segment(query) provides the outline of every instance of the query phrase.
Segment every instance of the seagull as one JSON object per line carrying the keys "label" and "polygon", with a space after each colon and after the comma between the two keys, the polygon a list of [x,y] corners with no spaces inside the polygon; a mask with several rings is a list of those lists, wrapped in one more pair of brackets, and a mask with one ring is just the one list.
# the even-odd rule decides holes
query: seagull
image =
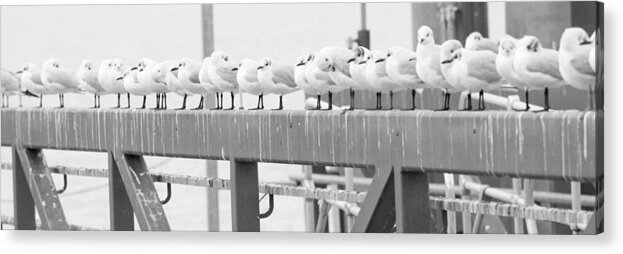
{"label": "seagull", "polygon": [[[113,69],[112,73],[116,78],[116,80],[119,80],[120,76],[122,78],[124,71],[125,71],[124,62],[121,58],[114,58],[113,60],[112,58]],[[121,93],[126,93],[127,97],[128,106],[126,108],[130,109],[130,95],[126,90],[125,92],[124,87],[122,82],[116,81],[114,85],[114,86],[118,88],[114,90],[120,90],[120,92],[118,95],[119,97]]]}
{"label": "seagull", "polygon": [[[208,92],[209,93],[214,93],[216,96],[216,107],[213,109],[221,109],[223,108],[222,99],[222,91],[221,91],[213,84],[211,80],[209,71],[211,62],[211,57],[207,57],[203,59],[203,62],[201,68],[199,72],[199,78],[200,82],[203,86]],[[202,96],[202,103],[203,101],[203,94]],[[220,95],[220,100],[219,97],[219,93]]]}
{"label": "seagull", "polygon": [[201,99],[199,105],[194,109],[203,109],[203,94],[207,93],[205,86],[201,84],[199,76],[200,71],[202,66],[200,62],[194,61],[188,58],[183,58],[180,62],[178,66],[178,79],[182,87],[186,90],[192,93],[201,95]]}
{"label": "seagull", "polygon": [[258,72],[258,81],[266,86],[272,86],[272,93],[279,95],[279,106],[276,110],[283,110],[283,95],[291,93],[297,91],[298,89],[294,79],[294,68],[293,66],[273,61],[269,58],[265,58],[261,60],[260,64],[257,68]]}
{"label": "seagull", "polygon": [[[370,91],[377,92],[379,91],[370,84],[365,77],[365,75],[367,64],[372,58],[372,52],[368,49],[362,46],[358,46],[353,50],[357,51],[355,58],[350,60],[350,71],[352,76],[356,83],[360,85],[364,89]],[[378,107],[378,101],[377,103],[377,109]]]}
{"label": "seagull", "polygon": [[[350,105],[349,110],[354,110],[355,90],[360,90],[363,88],[354,81],[350,72],[350,66],[349,61],[355,57],[356,51],[344,48],[331,46],[332,47],[324,47],[316,53],[316,63],[321,71],[328,72],[331,79],[339,86],[344,87],[344,89],[349,88]],[[328,93],[331,97],[331,92]]]}
{"label": "seagull", "polygon": [[42,69],[41,75],[41,79],[43,83],[47,88],[55,93],[59,93],[59,107],[62,108],[64,107],[64,94],[66,93],[77,92],[79,84],[77,79],[74,73],[69,70],[61,68],[57,61],[54,59],[49,59],[44,62]]}
{"label": "seagull", "polygon": [[505,35],[500,38],[500,43],[496,60],[496,69],[499,74],[502,77],[513,86],[524,89],[527,88],[528,84],[518,76],[518,74],[514,65],[514,58],[515,56],[517,39],[509,35]]}
{"label": "seagull", "polygon": [[300,56],[297,61],[294,72],[294,78],[295,82],[300,89],[304,91],[304,93],[309,95],[318,97],[317,101],[317,105],[315,110],[319,110],[321,107],[320,100],[321,92],[312,86],[309,82],[306,76],[306,70],[309,64],[313,58],[313,53],[308,54]]}
{"label": "seagull", "polygon": [[186,108],[187,97],[192,94],[183,88],[178,78],[179,76],[179,67],[180,63],[173,61],[167,61],[162,67],[165,73],[165,82],[168,86],[170,92],[173,92],[183,97],[182,106],[177,110],[181,110]]}
{"label": "seagull", "polygon": [[143,96],[143,101],[141,109],[146,109],[146,101],[147,95],[151,94],[152,90],[146,85],[140,83],[138,79],[138,67],[131,67],[128,71],[124,72],[123,79],[123,85],[127,92],[133,95],[138,96]]}
{"label": "seagull", "polygon": [[529,111],[529,106],[528,89],[544,89],[545,99],[545,104],[544,111],[549,110],[549,106],[548,89],[563,86],[565,82],[562,77],[559,68],[558,54],[555,50],[543,48],[538,38],[534,36],[525,36],[516,43],[516,49],[514,61],[514,65],[520,79],[524,80],[529,85],[526,89],[526,106],[525,111]]}
{"label": "seagull", "polygon": [[309,61],[305,70],[305,75],[309,84],[315,89],[319,92],[317,108],[320,109],[320,102],[321,94],[328,93],[329,100],[328,101],[328,106],[327,110],[332,110],[332,93],[336,93],[345,89],[344,87],[340,86],[331,79],[328,72],[325,72],[319,69],[316,59],[315,54],[311,54]]}
{"label": "seagull", "polygon": [[[488,90],[498,88],[502,85],[503,81],[502,77],[497,73],[495,61],[496,54],[487,50],[482,50],[476,51],[458,47],[451,46],[450,48],[455,48],[448,59],[447,52],[443,52],[448,44],[452,44],[453,39],[444,43],[441,50],[441,65],[452,63],[453,78],[447,80],[451,83],[458,80],[458,87],[462,87],[468,91],[468,104],[467,109],[471,111],[471,93],[478,91],[479,93],[478,110],[485,110],[484,97],[484,90]],[[455,41],[459,46],[461,42]]]}
{"label": "seagull", "polygon": [[[17,94],[21,91],[19,85],[20,80],[12,73],[2,68],[0,72],[0,91],[2,95],[2,107],[9,107],[9,96]],[[5,97],[6,99],[6,105],[5,102]]]}
{"label": "seagull", "polygon": [[479,50],[487,50],[497,54],[498,52],[498,44],[494,41],[488,38],[483,37],[481,33],[479,32],[471,32],[466,39],[465,45],[465,49],[478,51]]}
{"label": "seagull", "polygon": [[88,59],[84,59],[81,63],[76,72],[76,75],[78,79],[79,85],[80,90],[88,92],[94,95],[94,104],[93,108],[97,108],[101,107],[100,96],[106,93],[106,90],[103,88],[98,80],[98,70],[95,69],[92,61]]}
{"label": "seagull", "polygon": [[595,73],[592,69],[589,62],[589,53],[592,47],[588,35],[582,28],[576,27],[572,27],[564,30],[560,40],[560,48],[558,53],[559,69],[561,75],[566,83],[580,90],[590,90],[592,92],[595,81]]}
{"label": "seagull", "polygon": [[595,51],[595,49],[597,43],[595,38],[596,34],[597,33],[593,32],[590,38],[591,42],[592,40],[591,46],[588,57],[589,59],[589,64],[592,70],[596,73]]}
{"label": "seagull", "polygon": [[367,62],[366,67],[365,73],[365,77],[367,81],[377,91],[377,105],[376,109],[378,110],[382,109],[381,96],[382,92],[389,92],[390,98],[390,110],[393,109],[393,92],[403,89],[399,84],[393,81],[389,76],[386,70],[386,64],[387,52],[379,50],[373,50],[371,60]]}
{"label": "seagull", "polygon": [[126,93],[122,80],[123,75],[123,71],[122,67],[121,60],[117,58],[118,59],[106,59],[101,61],[99,69],[97,78],[101,86],[105,89],[107,94],[117,94],[117,108],[121,108],[121,93]]}
{"label": "seagull", "polygon": [[53,92],[48,89],[43,83],[41,79],[41,69],[32,63],[28,63],[24,68],[20,79],[22,84],[27,90],[39,95],[39,99],[40,103],[39,107],[42,108],[42,100],[44,94],[52,94]]}
{"label": "seagull", "polygon": [[138,81],[143,85],[148,87],[152,92],[156,93],[156,107],[153,109],[164,109],[164,103],[165,102],[161,103],[161,94],[168,92],[167,85],[165,79],[165,73],[161,71],[156,63],[152,60],[144,58],[140,60],[138,66],[140,66],[138,70]]}
{"label": "seagull", "polygon": [[416,109],[415,98],[416,100],[416,89],[430,88],[418,77],[416,70],[416,62],[417,58],[415,52],[399,46],[394,46],[389,48],[386,61],[386,70],[389,77],[396,83],[406,89],[410,89],[412,97],[412,110]]}
{"label": "seagull", "polygon": [[258,96],[258,102],[257,107],[249,110],[255,110],[264,109],[263,100],[263,96],[264,90],[258,79],[258,70],[260,63],[250,59],[245,58],[240,61],[239,67],[234,67],[233,71],[237,71],[236,78],[242,92],[245,92],[254,95]]}
{"label": "seagull", "polygon": [[[236,71],[232,71],[238,64],[231,61],[226,53],[222,51],[214,51],[211,56],[210,63],[208,66],[208,74],[210,79],[215,86],[222,92],[230,92],[231,96],[231,107],[227,110],[233,110],[235,106],[234,105],[234,91],[238,90],[239,86],[236,77]],[[222,99],[221,102],[222,105]]]}
{"label": "seagull", "polygon": [[427,84],[433,87],[444,90],[444,106],[440,110],[449,110],[450,100],[450,92],[455,91],[451,85],[446,81],[441,71],[440,60],[440,46],[435,43],[433,32],[431,28],[427,26],[421,26],[418,30],[418,44],[416,50],[416,72],[419,78]]}
{"label": "seagull", "polygon": [[[459,76],[456,72],[455,66],[458,61],[455,62],[453,53],[454,53],[460,49],[463,49],[461,42],[457,40],[447,40],[441,45],[440,50],[440,64],[442,73],[445,79],[454,89],[462,91],[468,90],[466,88],[460,85],[460,81]],[[468,98],[469,107],[471,110],[471,98]],[[472,97],[470,93],[468,93],[468,97]]]}

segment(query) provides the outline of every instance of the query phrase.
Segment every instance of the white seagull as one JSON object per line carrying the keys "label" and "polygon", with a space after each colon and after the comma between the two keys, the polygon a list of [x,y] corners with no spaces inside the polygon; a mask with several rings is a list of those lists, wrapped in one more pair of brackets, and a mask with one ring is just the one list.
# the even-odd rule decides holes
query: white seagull
{"label": "white seagull", "polygon": [[[332,110],[332,94],[341,91],[345,89],[345,87],[339,85],[330,77],[329,73],[321,70],[318,64],[319,60],[314,56],[316,55],[312,53],[310,62],[308,63],[305,71],[305,75],[310,85],[315,89],[321,94],[328,93],[328,106],[327,110]],[[320,101],[320,96],[318,96],[318,101]]]}
{"label": "white seagull", "polygon": [[597,44],[595,36],[596,36],[596,32],[593,32],[590,38],[591,42],[592,41],[591,45],[591,49],[589,50],[589,54],[588,56],[589,60],[589,64],[592,70],[596,73],[595,51],[596,44]]}
{"label": "white seagull", "polygon": [[564,30],[560,40],[560,50],[558,54],[559,67],[560,73],[566,83],[580,90],[588,90],[592,91],[595,84],[595,73],[592,69],[589,62],[589,53],[591,49],[591,42],[587,33],[582,28],[576,27],[572,27]]}
{"label": "white seagull", "polygon": [[366,67],[365,73],[365,77],[367,81],[377,91],[377,105],[376,109],[382,109],[382,102],[381,100],[382,92],[389,92],[390,98],[390,110],[393,109],[393,92],[401,90],[402,88],[401,86],[390,78],[386,70],[386,64],[387,52],[379,50],[373,50],[371,60],[367,62]]}
{"label": "white seagull", "polygon": [[514,61],[514,65],[520,79],[524,80],[529,85],[526,89],[526,106],[525,111],[529,110],[529,105],[528,89],[545,89],[545,104],[544,111],[549,110],[549,103],[548,92],[549,88],[554,88],[564,86],[565,82],[562,77],[559,70],[558,51],[543,48],[538,38],[533,36],[525,36],[516,43],[516,49]]}
{"label": "white seagull", "polygon": [[306,70],[309,64],[313,59],[313,54],[306,54],[308,55],[303,55],[298,58],[297,61],[294,72],[294,76],[295,82],[300,89],[304,91],[305,94],[313,96],[317,96],[317,105],[315,109],[319,110],[321,106],[320,101],[321,92],[312,86],[309,82],[306,76]]}
{"label": "white seagull", "polygon": [[216,107],[213,109],[221,109],[223,108],[222,99],[222,91],[212,83],[210,76],[210,72],[209,71],[211,63],[211,57],[205,57],[203,60],[201,68],[199,72],[199,78],[200,82],[207,91],[216,95]]}
{"label": "white seagull", "polygon": [[298,89],[294,79],[294,66],[289,65],[277,62],[275,62],[269,58],[265,58],[261,60],[260,64],[257,68],[258,72],[258,79],[260,83],[265,84],[265,86],[272,86],[272,93],[279,95],[279,106],[276,110],[283,110],[283,101],[282,96],[297,91]]}
{"label": "white seagull", "polygon": [[151,94],[152,90],[146,85],[140,83],[138,79],[138,67],[131,67],[128,71],[124,72],[123,81],[124,87],[128,93],[137,96],[143,96],[143,101],[141,109],[146,109],[146,101],[147,95]]}
{"label": "white seagull", "polygon": [[44,62],[42,69],[41,75],[41,79],[43,83],[47,88],[55,93],[59,93],[59,107],[62,108],[64,107],[64,94],[78,91],[79,84],[77,79],[74,73],[67,69],[62,69],[55,59],[49,59]]}
{"label": "white seagull", "polygon": [[416,89],[421,89],[430,87],[419,78],[416,71],[416,62],[417,58],[415,52],[399,46],[392,46],[388,51],[386,69],[387,73],[392,80],[400,85],[405,89],[410,89],[412,97],[412,111],[416,108],[415,98],[416,100]]}
{"label": "white seagull", "polygon": [[239,67],[234,67],[235,71],[237,71],[236,78],[239,84],[241,92],[243,92],[258,96],[258,102],[257,107],[249,110],[255,110],[264,109],[263,100],[263,96],[264,90],[258,79],[258,68],[261,64],[259,62],[246,58],[245,58],[240,61]]}
{"label": "white seagull", "polygon": [[514,58],[515,56],[517,39],[509,35],[505,35],[500,38],[500,43],[497,56],[496,57],[496,69],[499,74],[508,82],[512,85],[519,88],[524,89],[529,85],[523,80],[519,77],[514,65]]}
{"label": "white seagull", "polygon": [[17,94],[20,92],[20,79],[12,73],[2,68],[0,72],[0,91],[2,95],[2,107],[9,107],[9,96]]}
{"label": "white seagull", "polygon": [[350,105],[349,110],[354,110],[355,90],[360,90],[364,88],[354,81],[350,72],[350,66],[349,61],[355,57],[356,51],[339,47],[329,46],[331,47],[324,47],[315,54],[316,59],[316,63],[321,71],[328,72],[332,80],[339,86],[343,87],[344,89],[349,88]]}
{"label": "white seagull", "polygon": [[498,52],[498,44],[494,41],[488,38],[483,37],[481,33],[479,32],[471,32],[466,39],[465,45],[465,49],[478,51],[481,50],[487,50],[497,54]]}
{"label": "white seagull", "polygon": [[238,64],[230,60],[228,55],[222,51],[214,51],[211,56],[210,63],[208,66],[208,72],[209,77],[212,82],[222,93],[226,92],[230,92],[231,96],[231,107],[227,110],[232,110],[235,108],[234,103],[234,92],[239,89],[239,85],[236,79],[236,71],[233,70]]}
{"label": "white seagull", "polygon": [[[114,59],[108,59],[102,60],[99,67],[98,74],[97,78],[100,84],[105,90],[107,94],[117,94],[117,108],[121,108],[121,93],[126,93],[122,80],[123,74],[123,68],[121,60],[118,58]],[[129,105],[129,99],[128,101],[128,107]]]}
{"label": "white seagull", "polygon": [[186,107],[187,97],[192,94],[183,88],[178,78],[179,76],[179,71],[180,63],[173,61],[167,61],[166,64],[162,63],[165,74],[165,82],[169,89],[169,91],[177,94],[183,98],[182,106],[177,110],[185,109]]}
{"label": "white seagull", "polygon": [[48,94],[54,93],[48,89],[43,83],[41,79],[41,69],[35,65],[29,62],[24,68],[20,79],[21,83],[27,90],[39,95],[39,99],[40,103],[39,107],[42,108],[42,103],[43,95]]}
{"label": "white seagull", "polygon": [[161,94],[169,91],[165,80],[166,76],[164,72],[161,71],[153,60],[143,58],[139,61],[138,78],[139,83],[149,88],[152,92],[156,93],[156,107],[153,109],[163,109],[163,106],[161,102]]}
{"label": "white seagull", "polygon": [[80,84],[79,86],[80,90],[85,91],[94,95],[94,104],[93,108],[97,108],[101,107],[100,96],[106,93],[106,89],[101,85],[98,79],[98,70],[94,66],[93,61],[86,59],[81,62],[81,63],[76,72],[76,75]]}
{"label": "white seagull", "polygon": [[184,58],[179,62],[178,73],[178,79],[182,88],[192,93],[201,95],[200,104],[194,109],[203,109],[204,105],[203,103],[204,99],[203,95],[208,92],[204,85],[201,83],[199,74],[202,66],[200,62],[194,61],[188,58]]}
{"label": "white seagull", "polygon": [[429,26],[421,26],[418,30],[418,45],[416,51],[416,71],[419,78],[429,85],[444,91],[443,98],[444,96],[444,106],[439,110],[448,110],[450,103],[450,91],[457,91],[446,81],[441,71],[440,60],[440,46],[435,43],[433,31]]}

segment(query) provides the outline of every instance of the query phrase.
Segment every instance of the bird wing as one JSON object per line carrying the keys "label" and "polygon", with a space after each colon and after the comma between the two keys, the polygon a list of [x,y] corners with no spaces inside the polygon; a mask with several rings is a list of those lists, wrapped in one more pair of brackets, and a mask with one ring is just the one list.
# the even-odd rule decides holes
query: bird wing
{"label": "bird wing", "polygon": [[232,67],[228,67],[217,67],[216,70],[217,74],[224,80],[234,84],[237,84],[236,75],[235,73],[231,71]]}
{"label": "bird wing", "polygon": [[561,80],[563,79],[559,71],[559,64],[557,56],[557,52],[553,51],[552,52],[548,51],[542,51],[541,54],[530,54],[534,56],[530,58],[526,66],[526,69],[531,72],[535,72],[544,74]]}
{"label": "bird wing", "polygon": [[97,72],[87,72],[85,76],[83,78],[84,81],[98,91],[103,91],[105,90],[101,85],[99,81],[97,76]]}
{"label": "bird wing", "polygon": [[343,73],[350,78],[352,78],[352,76],[350,72],[350,65],[347,61],[351,58],[345,58],[344,56],[340,56],[334,61],[334,65],[337,70]]}
{"label": "bird wing", "polygon": [[375,74],[379,77],[387,77],[388,75],[386,69],[386,61],[383,62],[374,64],[376,65],[374,67]]}
{"label": "bird wing", "polygon": [[405,61],[407,62],[402,62],[399,66],[399,74],[404,75],[412,75],[417,76],[416,69],[416,61]]}
{"label": "bird wing", "polygon": [[273,73],[273,82],[276,84],[280,83],[293,88],[297,86],[294,80],[294,67],[289,65],[281,64],[275,64],[277,65],[273,65],[271,69]]}
{"label": "bird wing", "polygon": [[189,80],[193,83],[201,83],[199,77],[200,69],[201,71],[201,66],[192,66],[191,70],[190,68],[190,73]]}
{"label": "bird wing", "polygon": [[49,70],[48,75],[48,79],[51,83],[55,83],[59,84],[68,88],[73,88],[78,86],[77,80],[76,80],[74,75],[70,74],[70,72],[68,71],[53,68]]}
{"label": "bird wing", "polygon": [[501,78],[497,71],[496,67],[495,62],[496,55],[489,51],[473,51],[464,53],[472,53],[470,54],[464,54],[464,59],[467,66],[468,75],[487,82],[492,83],[500,80]]}
{"label": "bird wing", "polygon": [[244,80],[251,83],[256,82],[258,82],[258,76],[257,78],[258,73],[257,69],[246,70],[244,77],[243,75]]}
{"label": "bird wing", "polygon": [[493,52],[497,54],[498,52],[498,46],[496,42],[490,39],[485,39],[487,40],[482,40],[480,44],[479,45],[479,50],[488,50]]}
{"label": "bird wing", "polygon": [[43,86],[43,83],[41,79],[41,71],[35,71],[37,72],[33,72],[30,79],[31,79],[32,82],[37,85]]}
{"label": "bird wing", "polygon": [[571,63],[574,69],[583,74],[590,75],[595,75],[595,73],[590,66],[588,56],[588,51],[590,51],[590,47],[582,47],[581,50],[577,50],[574,54],[573,58],[571,61]]}

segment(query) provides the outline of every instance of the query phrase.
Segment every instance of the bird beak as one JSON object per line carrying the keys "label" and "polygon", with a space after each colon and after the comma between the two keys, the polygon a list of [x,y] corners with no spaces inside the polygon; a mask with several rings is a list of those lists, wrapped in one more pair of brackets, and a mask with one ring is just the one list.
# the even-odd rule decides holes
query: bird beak
{"label": "bird beak", "polygon": [[449,59],[442,61],[441,64],[446,64],[451,63],[453,59]]}
{"label": "bird beak", "polygon": [[419,43],[423,43],[424,41],[424,39],[420,39]]}
{"label": "bird beak", "polygon": [[20,70],[15,73],[17,74],[22,74],[23,72],[23,70]]}
{"label": "bird beak", "polygon": [[356,58],[352,58],[348,60],[347,63],[350,63],[356,60]]}
{"label": "bird beak", "polygon": [[296,66],[301,66],[305,64],[302,62],[298,63],[297,62]]}
{"label": "bird beak", "polygon": [[375,63],[378,63],[383,62],[387,59],[384,58],[382,58],[375,61]]}
{"label": "bird beak", "polygon": [[358,64],[366,64],[367,62],[368,61],[363,61]]}
{"label": "bird beak", "polygon": [[123,78],[123,76],[119,77],[115,80],[119,81],[117,80],[122,80]]}
{"label": "bird beak", "polygon": [[258,65],[257,70],[261,70],[265,67],[263,66],[259,66]]}
{"label": "bird beak", "polygon": [[173,71],[177,71],[180,69],[178,67],[174,67],[171,69],[169,70],[173,72]]}
{"label": "bird beak", "polygon": [[139,67],[133,67],[129,70],[132,71],[133,71],[137,69]]}
{"label": "bird beak", "polygon": [[408,61],[414,61],[418,59],[415,57],[413,58],[408,59]]}
{"label": "bird beak", "polygon": [[230,70],[232,71],[238,71],[239,68],[237,67],[235,67]]}
{"label": "bird beak", "polygon": [[580,45],[585,45],[590,44],[593,42],[589,40],[582,40],[584,41],[580,42]]}

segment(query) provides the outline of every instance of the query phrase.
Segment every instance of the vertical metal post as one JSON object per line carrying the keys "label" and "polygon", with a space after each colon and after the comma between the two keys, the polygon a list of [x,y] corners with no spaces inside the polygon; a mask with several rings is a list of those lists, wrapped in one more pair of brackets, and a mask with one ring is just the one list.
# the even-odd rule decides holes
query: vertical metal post
{"label": "vertical metal post", "polygon": [[368,48],[370,48],[370,32],[367,28],[367,18],[366,3],[361,3],[361,9],[360,7],[361,17],[361,30],[358,31],[358,34],[357,43],[361,46]]}
{"label": "vertical metal post", "polygon": [[[315,232],[316,223],[315,200],[310,198],[305,198],[304,200],[305,224],[305,228],[306,232]],[[304,176],[303,186],[307,188],[314,188],[312,177],[312,166],[305,165],[303,166]]]}
{"label": "vertical metal post", "polygon": [[259,213],[259,199],[257,162],[248,162],[236,161],[233,157],[230,161],[231,193],[232,231],[237,232],[260,232]]}
{"label": "vertical metal post", "polygon": [[[214,50],[213,13],[213,4],[201,4],[202,22],[202,30],[203,56],[205,57],[209,56]],[[218,189],[206,188],[206,194],[207,198],[206,202],[207,206],[207,227],[210,232],[219,232],[219,208]],[[209,178],[218,178],[218,161],[208,160],[206,162],[206,176]],[[204,105],[210,105],[214,104],[215,99],[211,96],[204,96]]]}
{"label": "vertical metal post", "polygon": [[430,233],[430,228],[429,187],[427,174],[423,172],[405,172],[400,168],[396,168],[394,173],[396,212],[396,225],[398,233]]}
{"label": "vertical metal post", "polygon": [[[519,178],[513,178],[512,181],[513,194],[517,195],[521,195],[522,184],[522,180]],[[517,234],[523,234],[524,232],[523,221],[521,218],[515,217],[514,220],[514,233]]]}
{"label": "vertical metal post", "polygon": [[13,189],[14,211],[14,225],[16,230],[36,230],[35,213],[35,207],[33,197],[31,193],[26,175],[24,172],[23,166],[20,160],[16,147],[12,147],[13,178]]}
{"label": "vertical metal post", "polygon": [[[354,191],[354,168],[349,167],[345,167],[347,168],[344,168],[345,176],[345,190],[350,191]],[[346,218],[346,227],[345,232],[350,232],[354,222],[354,216],[349,214]]]}
{"label": "vertical metal post", "polygon": [[[534,185],[535,183],[533,179],[524,179],[524,194],[525,204],[527,207],[535,205],[534,204]],[[535,220],[531,219],[527,220],[526,221],[526,227],[529,235],[530,234],[538,234],[538,230],[537,225]]]}
{"label": "vertical metal post", "polygon": [[134,231],[134,211],[122,179],[116,162],[115,161],[113,152],[108,152],[108,159],[109,198],[110,220],[110,231]]}
{"label": "vertical metal post", "polygon": [[[581,183],[577,181],[572,181],[571,184],[571,192],[572,202],[571,206],[573,211],[580,211],[581,209]],[[573,234],[578,234],[578,231],[574,230],[573,229]]]}

